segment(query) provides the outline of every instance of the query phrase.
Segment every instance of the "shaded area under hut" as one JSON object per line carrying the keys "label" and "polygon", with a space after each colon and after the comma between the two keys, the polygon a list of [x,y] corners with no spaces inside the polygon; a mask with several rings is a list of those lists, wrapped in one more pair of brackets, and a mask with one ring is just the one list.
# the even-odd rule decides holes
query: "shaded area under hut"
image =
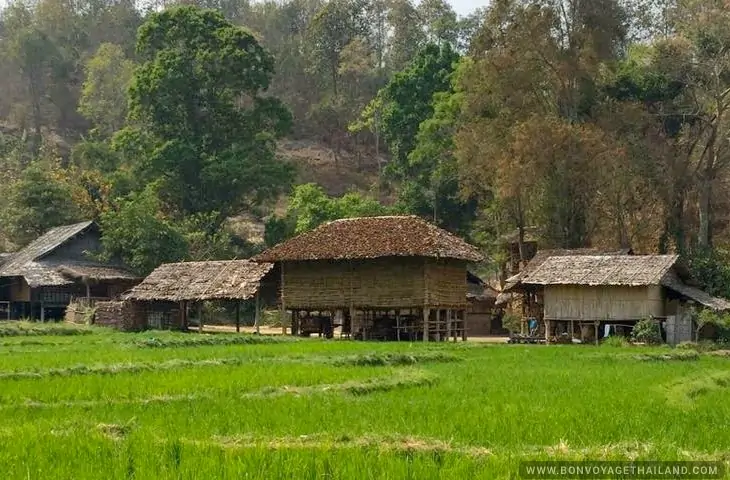
{"label": "shaded area under hut", "polygon": [[[236,326],[240,330],[242,302],[254,302],[255,326],[259,325],[262,306],[276,301],[276,277],[273,264],[251,262],[247,260],[227,260],[222,261],[188,262],[164,264],[159,267],[126,295],[123,302],[117,302],[98,306],[103,311],[109,310],[122,313],[116,315],[117,328],[128,330],[139,330],[148,328],[175,329],[188,329],[190,317],[195,315],[199,329],[203,327],[202,308],[203,302],[211,301],[235,304]],[[108,315],[111,320],[116,316]],[[101,317],[97,310],[97,318]]]}
{"label": "shaded area under hut", "polygon": [[341,327],[342,335],[360,339],[405,340],[437,340],[467,338],[467,264],[484,259],[477,249],[454,235],[415,216],[384,216],[335,220],[280,244],[254,257],[253,261],[273,263],[277,266],[280,279],[279,304],[283,317],[291,313],[291,333],[310,333],[325,324],[325,336],[331,336],[335,327]]}

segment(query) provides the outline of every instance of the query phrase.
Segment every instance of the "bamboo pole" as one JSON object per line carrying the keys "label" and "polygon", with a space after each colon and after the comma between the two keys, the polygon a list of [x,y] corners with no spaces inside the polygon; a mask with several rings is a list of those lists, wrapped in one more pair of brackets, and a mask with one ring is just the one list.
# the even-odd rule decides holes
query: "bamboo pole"
{"label": "bamboo pole", "polygon": [[256,291],[255,298],[255,312],[254,325],[256,334],[260,334],[260,317],[261,313],[260,304],[260,299],[259,290]]}
{"label": "bamboo pole", "polygon": [[423,340],[424,342],[428,342],[429,338],[429,320],[430,312],[429,308],[425,307],[423,309]]}

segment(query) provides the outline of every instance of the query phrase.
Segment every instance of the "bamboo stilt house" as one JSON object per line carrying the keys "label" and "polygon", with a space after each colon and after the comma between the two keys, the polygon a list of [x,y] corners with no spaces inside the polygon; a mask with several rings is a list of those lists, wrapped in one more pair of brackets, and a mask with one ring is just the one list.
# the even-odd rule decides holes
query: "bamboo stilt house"
{"label": "bamboo stilt house", "polygon": [[[255,319],[256,325],[259,319],[261,305],[275,302],[276,294],[276,277],[273,273],[273,264],[257,263],[246,260],[228,260],[224,261],[187,262],[162,264],[125,296],[125,300],[137,304],[133,314],[141,317],[134,320],[126,320],[123,324],[134,325],[136,329],[147,328],[161,328],[184,329],[188,327],[188,311],[191,306],[200,306],[203,301],[236,302],[236,325],[240,328],[240,303],[246,301],[255,300]],[[198,323],[202,328],[202,318],[198,317]]]}
{"label": "bamboo stilt house", "polygon": [[324,321],[330,330],[340,324],[343,334],[365,339],[442,339],[459,336],[466,340],[467,280],[467,264],[484,259],[477,249],[450,233],[414,216],[384,216],[335,220],[276,246],[254,257],[253,261],[275,263],[280,273],[279,303],[282,312],[292,311],[292,333],[315,318],[320,324]]}
{"label": "bamboo stilt house", "polygon": [[585,340],[586,335],[596,342],[618,327],[629,332],[639,320],[651,318],[671,324],[690,321],[689,303],[719,311],[730,310],[730,301],[712,296],[688,283],[689,277],[688,271],[682,266],[677,255],[567,255],[546,257],[511,282],[508,291],[519,293],[536,299],[535,304],[541,311],[540,317],[544,323],[544,334],[548,341],[562,336],[572,338],[580,336]]}

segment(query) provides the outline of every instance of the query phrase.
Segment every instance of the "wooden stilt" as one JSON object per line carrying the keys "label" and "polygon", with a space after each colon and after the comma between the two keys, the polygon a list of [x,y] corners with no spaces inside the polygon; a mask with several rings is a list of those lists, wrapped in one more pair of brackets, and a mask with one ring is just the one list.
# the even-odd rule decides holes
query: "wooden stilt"
{"label": "wooden stilt", "polygon": [[600,322],[596,321],[594,322],[595,330],[595,345],[599,345],[599,334]]}
{"label": "wooden stilt", "polygon": [[446,340],[447,340],[452,337],[451,336],[451,310],[446,310]]}
{"label": "wooden stilt", "polygon": [[395,312],[396,324],[396,335],[397,341],[400,341],[401,339],[400,310],[396,310]]}
{"label": "wooden stilt", "polygon": [[550,335],[551,323],[549,320],[545,320],[545,337],[546,343],[550,343]]}
{"label": "wooden stilt", "polygon": [[462,324],[462,341],[467,341],[467,325],[468,327],[467,320],[467,314],[466,310],[462,310],[462,319],[463,317]]}
{"label": "wooden stilt", "polygon": [[179,306],[180,310],[181,320],[181,327],[183,331],[187,331],[188,329],[188,322],[187,305],[187,301],[182,301]]}
{"label": "wooden stilt", "polygon": [[43,324],[45,321],[45,310],[44,303],[45,302],[41,301],[40,306],[40,319]]}
{"label": "wooden stilt", "polygon": [[440,342],[441,338],[440,334],[441,328],[441,310],[437,308],[436,313],[436,325],[435,340],[436,342]]}
{"label": "wooden stilt", "polygon": [[260,314],[261,316],[260,301],[259,290],[257,290],[255,297],[255,304],[254,325],[256,334],[260,334]]}
{"label": "wooden stilt", "polygon": [[282,334],[286,336],[286,309],[284,287],[284,262],[281,262],[280,267],[281,279],[280,284],[281,282],[280,289],[281,289],[280,296],[280,319],[282,326]]}
{"label": "wooden stilt", "polygon": [[235,319],[236,325],[236,332],[239,333],[240,331],[240,300],[236,302],[236,309],[235,313],[236,317]]}
{"label": "wooden stilt", "polygon": [[203,306],[202,302],[198,302],[197,306],[198,308],[198,320],[199,324],[198,329],[199,333],[203,333]]}
{"label": "wooden stilt", "polygon": [[423,340],[424,342],[428,342],[429,338],[429,325],[430,309],[424,307],[423,312]]}
{"label": "wooden stilt", "polygon": [[574,326],[574,320],[571,320],[570,323],[570,334],[571,342],[572,344],[572,340],[574,337],[574,331],[575,333]]}

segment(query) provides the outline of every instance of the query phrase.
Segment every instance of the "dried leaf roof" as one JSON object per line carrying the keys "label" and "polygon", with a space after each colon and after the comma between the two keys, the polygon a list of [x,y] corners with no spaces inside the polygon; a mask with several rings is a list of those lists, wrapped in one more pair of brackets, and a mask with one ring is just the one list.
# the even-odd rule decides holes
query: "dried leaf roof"
{"label": "dried leaf roof", "polygon": [[247,260],[229,260],[227,261],[185,262],[164,264],[159,267],[125,296],[129,299],[144,301],[169,301],[174,302],[212,300],[247,300],[255,295],[263,278],[274,266],[269,263],[257,263]]}
{"label": "dried leaf roof", "polygon": [[598,285],[620,285],[635,286],[658,285],[665,274],[671,269],[678,259],[677,255],[573,255],[569,256],[550,256],[535,269],[523,276],[521,282],[525,284],[548,285],[564,284],[593,286]]}
{"label": "dried leaf roof", "polygon": [[520,272],[507,279],[503,291],[509,291],[521,283],[524,278],[537,269],[550,257],[565,256],[576,256],[591,255],[595,256],[618,255],[627,255],[632,251],[628,249],[608,251],[592,248],[582,248],[578,249],[554,249],[538,250],[535,255]]}
{"label": "dried leaf roof", "polygon": [[344,219],[329,222],[267,250],[252,259],[264,262],[322,260],[369,259],[384,257],[431,257],[450,258],[471,261],[480,261],[484,258],[477,249],[460,238],[416,216],[381,216]]}
{"label": "dried leaf roof", "polygon": [[73,284],[75,279],[84,277],[99,280],[134,279],[134,275],[122,266],[100,264],[92,261],[85,261],[75,262],[68,260],[62,262],[45,260],[47,256],[79,235],[88,231],[95,226],[93,220],[75,224],[62,226],[53,228],[17,252],[10,255],[0,267],[0,277],[23,277],[30,287],[51,286],[61,286]]}

